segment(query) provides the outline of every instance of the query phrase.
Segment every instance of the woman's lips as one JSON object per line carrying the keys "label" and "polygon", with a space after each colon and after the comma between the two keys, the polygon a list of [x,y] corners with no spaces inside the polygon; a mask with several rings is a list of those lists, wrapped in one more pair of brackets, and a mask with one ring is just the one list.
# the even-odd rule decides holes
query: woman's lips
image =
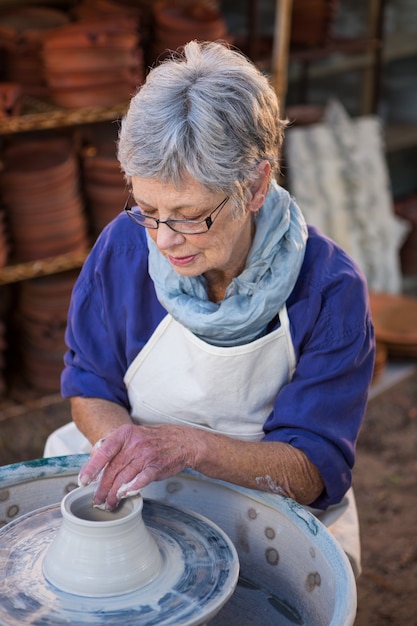
{"label": "woman's lips", "polygon": [[190,256],[178,257],[168,256],[168,259],[172,265],[177,266],[184,266],[190,263],[195,259],[196,255],[188,255]]}

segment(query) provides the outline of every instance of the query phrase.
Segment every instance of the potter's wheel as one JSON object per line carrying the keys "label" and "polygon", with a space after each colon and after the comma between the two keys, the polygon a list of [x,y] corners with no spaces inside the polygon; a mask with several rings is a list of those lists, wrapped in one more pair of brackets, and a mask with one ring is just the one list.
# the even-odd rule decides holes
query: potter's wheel
{"label": "potter's wheel", "polygon": [[163,562],[160,575],[146,586],[134,592],[105,598],[96,598],[77,596],[58,590],[45,579],[42,570],[43,559],[62,522],[59,504],[38,509],[13,521],[0,530],[0,553],[3,565],[0,574],[0,625],[5,626],[22,626],[26,625],[59,626],[69,623],[73,626],[95,625],[116,626],[151,626],[155,624],[162,626],[189,626],[207,622],[231,596],[236,586],[239,568],[237,554],[232,543],[220,528],[200,515],[156,501],[144,499],[143,520],[159,546]]}

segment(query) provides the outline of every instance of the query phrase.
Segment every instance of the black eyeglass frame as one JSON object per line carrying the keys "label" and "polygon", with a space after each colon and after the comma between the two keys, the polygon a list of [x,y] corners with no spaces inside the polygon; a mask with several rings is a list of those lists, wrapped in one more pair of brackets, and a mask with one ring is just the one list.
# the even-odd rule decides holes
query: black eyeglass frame
{"label": "black eyeglass frame", "polygon": [[[201,234],[208,232],[224,207],[230,198],[228,195],[226,198],[210,212],[208,216],[202,220],[176,220],[174,219],[162,220],[141,214],[133,212],[132,207],[129,207],[128,199],[125,204],[123,210],[135,223],[145,228],[154,229],[158,229],[160,224],[165,224],[173,231],[184,235]],[[174,226],[177,224],[184,224],[201,225],[205,224],[205,229],[197,231],[185,232],[187,231],[179,230]],[[217,214],[213,219],[212,216],[218,210]],[[144,224],[145,220],[152,223]]]}

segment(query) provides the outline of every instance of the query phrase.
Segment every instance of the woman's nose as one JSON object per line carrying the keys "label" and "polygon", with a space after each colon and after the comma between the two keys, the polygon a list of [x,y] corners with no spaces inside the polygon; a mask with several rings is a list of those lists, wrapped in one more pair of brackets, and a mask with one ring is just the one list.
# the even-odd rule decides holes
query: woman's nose
{"label": "woman's nose", "polygon": [[158,229],[155,231],[156,237],[155,241],[159,249],[164,250],[168,249],[176,245],[182,244],[184,240],[184,236],[180,233],[173,231],[168,225],[164,223],[160,223]]}

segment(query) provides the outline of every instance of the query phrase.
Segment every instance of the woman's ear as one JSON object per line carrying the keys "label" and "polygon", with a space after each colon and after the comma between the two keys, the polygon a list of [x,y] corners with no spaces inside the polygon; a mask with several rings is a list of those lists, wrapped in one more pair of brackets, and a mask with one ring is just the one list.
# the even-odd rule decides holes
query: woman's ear
{"label": "woman's ear", "polygon": [[252,197],[247,206],[248,210],[256,213],[260,209],[264,202],[266,194],[268,190],[270,178],[271,166],[269,162],[265,160],[262,160],[257,167],[258,175],[255,182],[251,188]]}

